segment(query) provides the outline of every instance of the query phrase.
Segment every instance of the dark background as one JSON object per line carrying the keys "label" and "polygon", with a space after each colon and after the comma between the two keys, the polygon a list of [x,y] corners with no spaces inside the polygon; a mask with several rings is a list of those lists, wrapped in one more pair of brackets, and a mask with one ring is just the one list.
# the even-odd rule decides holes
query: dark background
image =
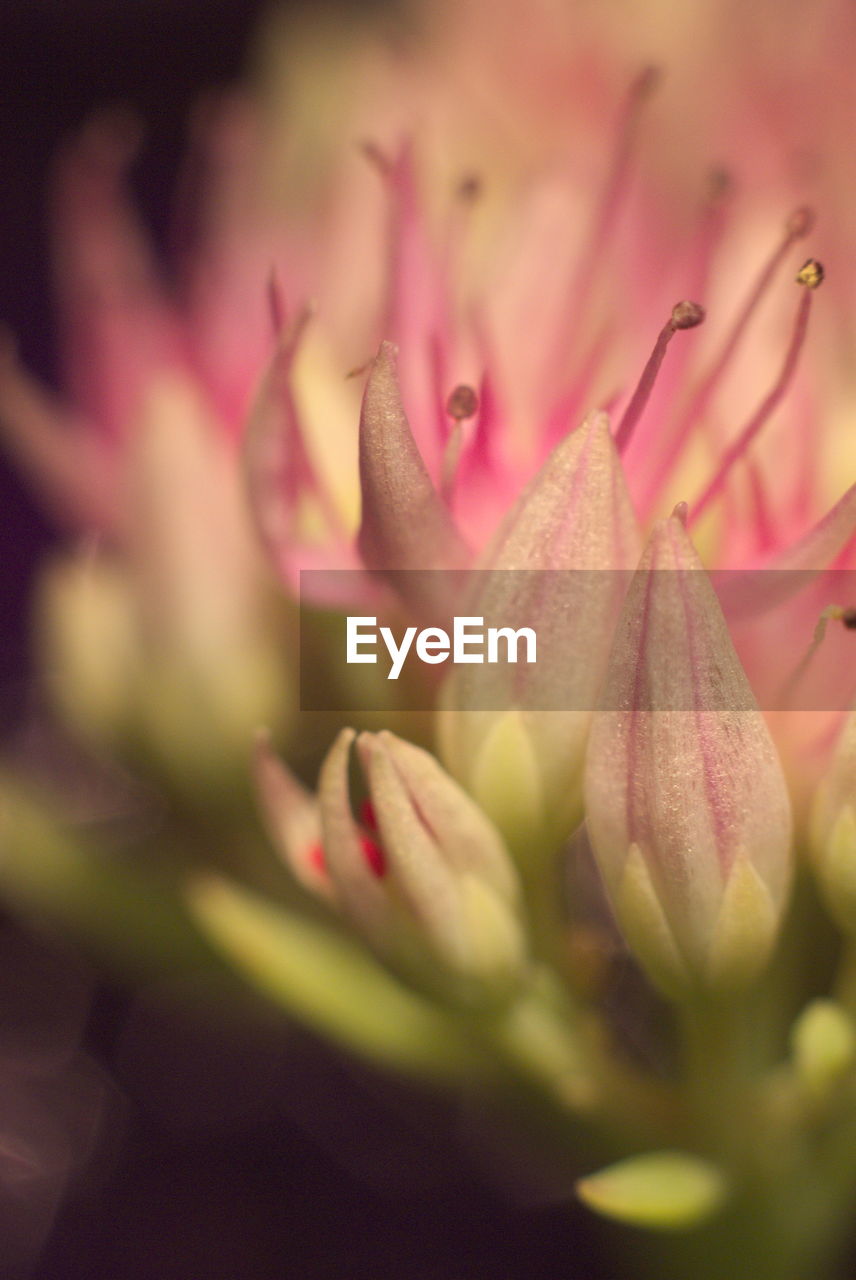
{"label": "dark background", "polygon": [[[509,1280],[604,1275],[587,1259],[589,1229],[571,1203],[531,1189],[515,1148],[500,1161],[473,1154],[479,1144],[460,1135],[483,1126],[446,1105],[339,1060],[322,1046],[262,1016],[249,1028],[212,1028],[117,987],[74,954],[31,940],[15,922],[0,919],[12,988],[16,980],[14,956],[26,956],[29,983],[35,966],[46,1003],[64,998],[65,985],[93,992],[83,1043],[108,1079],[106,1133],[87,1169],[73,1178],[35,1272],[35,1280],[253,1280],[298,1275],[304,1280],[390,1275],[410,1280]],[[54,333],[45,224],[50,161],[63,137],[100,106],[129,102],[147,121],[147,147],[136,174],[140,201],[156,232],[162,232],[182,147],[188,110],[200,91],[227,84],[240,74],[257,4],[176,0],[0,0],[0,319],[13,330],[26,363],[49,382],[55,379]],[[0,723],[12,732],[28,705],[27,622],[28,594],[35,568],[55,535],[0,457]],[[22,1274],[0,1257],[0,1275]]]}

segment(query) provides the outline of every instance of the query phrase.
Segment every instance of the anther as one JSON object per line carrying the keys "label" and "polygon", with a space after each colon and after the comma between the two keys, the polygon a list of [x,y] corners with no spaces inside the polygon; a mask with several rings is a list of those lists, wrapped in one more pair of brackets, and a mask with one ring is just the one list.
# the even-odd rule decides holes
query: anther
{"label": "anther", "polygon": [[455,193],[458,199],[466,203],[473,203],[481,196],[483,189],[483,183],[481,178],[478,174],[470,173],[461,177],[457,184]]}
{"label": "anther", "polygon": [[659,86],[663,78],[663,71],[659,66],[652,64],[644,68],[633,83],[629,95],[631,99],[644,99],[653,93]]}
{"label": "anther", "polygon": [[363,140],[358,145],[360,151],[365,158],[384,178],[388,178],[392,173],[394,166],[392,161],[382,150],[378,144],[371,140]]}
{"label": "anther", "polygon": [[856,607],[849,607],[842,610],[841,616],[841,620],[845,628],[849,630],[856,630]]}
{"label": "anther", "polygon": [[733,189],[733,178],[729,171],[722,167],[716,167],[709,173],[707,182],[706,197],[711,204],[717,204],[726,199]]}
{"label": "anther", "polygon": [[446,405],[446,414],[456,421],[462,421],[474,417],[478,410],[478,398],[476,392],[469,386],[465,384],[457,385],[449,396]]}
{"label": "anther", "polygon": [[796,277],[796,283],[813,290],[818,288],[823,283],[825,276],[825,272],[822,265],[818,260],[809,258],[802,266]]}
{"label": "anther", "polygon": [[703,322],[705,318],[705,310],[700,304],[687,300],[677,303],[673,309],[670,322],[673,329],[682,330],[694,328]]}
{"label": "anther", "polygon": [[815,210],[808,206],[799,206],[790,216],[786,224],[786,232],[792,241],[803,238],[811,232],[816,222]]}

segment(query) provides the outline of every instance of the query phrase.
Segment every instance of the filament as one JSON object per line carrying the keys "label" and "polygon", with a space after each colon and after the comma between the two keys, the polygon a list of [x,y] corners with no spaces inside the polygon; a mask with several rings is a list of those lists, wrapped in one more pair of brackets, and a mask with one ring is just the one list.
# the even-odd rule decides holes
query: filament
{"label": "filament", "polygon": [[797,368],[800,353],[805,341],[814,291],[823,280],[823,270],[819,263],[809,259],[797,277],[798,282],[806,287],[799,304],[790,343],[778,379],[738,437],[726,451],[718,470],[698,501],[692,513],[691,522],[697,521],[711,503],[720,493],[733,466],[744,454],[786,394]]}
{"label": "filament", "polygon": [[615,444],[620,453],[624,451],[647,405],[670,341],[676,331],[693,328],[702,323],[705,317],[704,309],[698,304],[690,301],[682,301],[675,305],[668,321],[661,331],[615,434]]}

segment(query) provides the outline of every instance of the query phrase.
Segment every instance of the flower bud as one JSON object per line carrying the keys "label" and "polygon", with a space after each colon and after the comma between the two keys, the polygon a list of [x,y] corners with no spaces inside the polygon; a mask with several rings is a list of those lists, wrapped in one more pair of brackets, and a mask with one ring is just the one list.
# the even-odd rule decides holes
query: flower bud
{"label": "flower bud", "polygon": [[267,731],[260,731],[257,737],[253,765],[254,776],[262,815],[268,834],[275,849],[298,882],[309,891],[332,901],[335,895],[326,868],[321,837],[321,825],[318,801],[299,781],[273,751]]}
{"label": "flower bud", "polygon": [[387,953],[412,954],[414,937],[456,974],[483,982],[504,984],[520,972],[525,958],[524,936],[518,910],[518,887],[513,867],[496,829],[462,790],[445,773],[431,755],[385,731],[356,737],[357,753],[368,785],[370,834],[360,828],[352,813],[347,770],[355,732],[343,729],[322,767],[319,783],[320,815],[325,864],[342,909],[375,947]]}
{"label": "flower bud", "polygon": [[638,530],[606,415],[594,412],[556,447],[515,505],[474,575],[465,611],[501,628],[532,628],[537,636],[537,661],[531,665],[483,665],[456,670],[446,683],[438,726],[443,759],[496,822],[514,848],[561,841],[580,820],[583,760],[591,716],[605,672],[608,650],[603,638],[612,635],[627,584],[627,572],[636,566],[639,552]]}
{"label": "flower bud", "polygon": [[845,724],[828,773],[819,787],[814,806],[812,826],[812,844],[820,882],[829,908],[841,926],[851,933],[856,932],[856,712],[851,712]]}
{"label": "flower bud", "polygon": [[850,1017],[844,1008],[833,1000],[816,998],[803,1010],[793,1026],[790,1037],[794,1069],[796,1077],[806,1094],[816,1102],[822,1102],[833,1094],[837,1086],[851,1073],[856,1055],[856,1030]]}
{"label": "flower bud", "polygon": [[362,497],[362,521],[357,541],[366,566],[377,571],[466,567],[470,558],[465,544],[430,477],[405,415],[395,368],[396,347],[385,341],[381,346],[366,387],[361,414],[359,462]]}
{"label": "flower bud", "polygon": [[595,717],[590,738],[586,778],[586,804],[590,839],[608,894],[626,938],[654,980],[672,994],[693,984],[716,989],[748,982],[766,961],[782,914],[790,880],[791,813],[787,791],[776,751],[731,641],[719,603],[686,532],[680,510],[654,530],[631,585],[616,635],[600,710]]}

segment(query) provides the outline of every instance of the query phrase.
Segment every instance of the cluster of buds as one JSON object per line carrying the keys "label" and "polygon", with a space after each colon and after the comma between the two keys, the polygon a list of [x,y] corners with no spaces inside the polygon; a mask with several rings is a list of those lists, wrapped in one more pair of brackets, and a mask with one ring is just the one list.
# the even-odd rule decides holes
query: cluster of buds
{"label": "cluster of buds", "polygon": [[[463,161],[479,155],[496,121],[481,119],[448,150],[458,168],[450,178],[431,156],[435,132],[473,107],[443,97],[447,68],[428,60],[414,83],[428,142],[369,108],[325,152],[341,162],[308,220],[318,235],[254,199],[266,131],[246,104],[231,103],[197,127],[216,193],[195,235],[182,289],[168,290],[122,188],[136,140],[126,124],[93,124],[60,165],[58,247],[73,414],[57,406],[8,354],[0,364],[0,417],[6,435],[58,512],[97,547],[47,590],[51,657],[71,674],[61,683],[67,711],[79,721],[140,720],[174,765],[229,739],[228,768],[251,730],[289,700],[277,649],[293,638],[274,616],[259,541],[291,598],[301,569],[366,568],[374,592],[417,616],[442,607],[452,577],[466,578],[460,611],[509,628],[538,631],[538,664],[455,669],[436,693],[436,758],[390,733],[341,732],[322,764],[317,799],[262,744],[256,770],[267,822],[292,871],[391,961],[424,973],[438,957],[450,974],[495,988],[514,986],[528,966],[519,901],[582,820],[627,942],[664,991],[727,987],[749,980],[769,956],[789,895],[793,817],[779,751],[750,690],[764,651],[736,650],[705,566],[739,568],[759,609],[767,570],[820,569],[853,553],[856,485],[837,498],[807,434],[798,369],[823,268],[813,257],[792,268],[801,293],[772,381],[760,395],[753,379],[766,360],[740,361],[784,267],[815,226],[810,207],[795,208],[760,267],[726,325],[713,279],[731,235],[731,183],[720,171],[693,190],[672,179],[668,199],[688,220],[666,254],[660,172],[640,193],[632,177],[641,118],[661,78],[645,68],[626,93],[595,207],[583,213],[579,182],[542,190],[524,176],[535,148],[484,178]],[[816,841],[821,876],[843,915],[856,918],[856,846],[851,725],[817,804]],[[463,7],[450,66],[486,44],[483,67],[499,107],[506,59],[516,65],[515,4],[509,0],[493,25],[477,0]],[[561,43],[524,68],[528,96],[544,89],[544,167],[563,154],[553,131],[578,67]],[[355,819],[348,777],[355,746],[371,804]],[[401,65],[377,93],[384,107],[399,95]],[[725,430],[744,394],[757,401],[740,426]],[[622,220],[637,214],[631,246],[622,242]],[[567,250],[569,224],[579,229],[576,259]],[[92,632],[109,629],[117,643],[99,647]]]}

